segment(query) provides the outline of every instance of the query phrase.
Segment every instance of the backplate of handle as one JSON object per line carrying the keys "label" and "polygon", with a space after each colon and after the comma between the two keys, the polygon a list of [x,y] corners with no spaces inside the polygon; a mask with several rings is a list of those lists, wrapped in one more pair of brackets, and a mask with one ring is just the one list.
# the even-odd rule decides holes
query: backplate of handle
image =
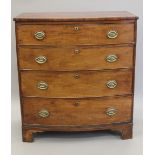
{"label": "backplate of handle", "polygon": [[39,116],[43,118],[47,118],[49,115],[49,114],[48,110],[44,109],[42,111],[41,109],[38,113]]}
{"label": "backplate of handle", "polygon": [[37,87],[38,89],[43,90],[47,90],[48,88],[48,84],[46,82],[42,81],[40,81],[39,83],[38,81]]}
{"label": "backplate of handle", "polygon": [[118,32],[115,30],[110,30],[109,32],[108,30],[107,37],[110,39],[114,39],[118,37]]}
{"label": "backplate of handle", "polygon": [[46,63],[47,59],[45,56],[39,56],[35,58],[36,63],[41,64],[42,64]]}
{"label": "backplate of handle", "polygon": [[37,33],[36,31],[34,35],[37,40],[43,40],[45,37],[45,32],[41,31],[38,31]]}
{"label": "backplate of handle", "polygon": [[114,89],[117,85],[117,81],[115,80],[109,80],[108,82],[107,80],[106,86],[111,89]]}
{"label": "backplate of handle", "polygon": [[113,54],[110,54],[112,55],[108,55],[106,58],[106,61],[112,63],[117,61],[118,59],[117,55]]}
{"label": "backplate of handle", "polygon": [[106,114],[111,117],[117,114],[117,109],[112,107],[108,108],[107,107]]}

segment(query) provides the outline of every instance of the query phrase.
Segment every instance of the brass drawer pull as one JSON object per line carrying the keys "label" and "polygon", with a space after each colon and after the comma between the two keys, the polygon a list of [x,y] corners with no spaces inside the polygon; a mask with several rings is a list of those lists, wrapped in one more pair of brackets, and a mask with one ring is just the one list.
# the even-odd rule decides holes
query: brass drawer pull
{"label": "brass drawer pull", "polygon": [[112,107],[111,107],[106,110],[106,114],[111,117],[117,114],[117,109],[116,109]]}
{"label": "brass drawer pull", "polygon": [[80,50],[79,49],[75,49],[74,52],[75,54],[79,54],[80,52]]}
{"label": "brass drawer pull", "polygon": [[78,25],[77,27],[76,25],[74,28],[75,31],[78,31],[79,29]]}
{"label": "brass drawer pull", "polygon": [[118,59],[119,58],[115,55],[109,55],[106,57],[106,61],[112,63],[112,62],[116,62]]}
{"label": "brass drawer pull", "polygon": [[47,90],[48,88],[48,84],[46,82],[42,81],[40,81],[39,83],[38,81],[37,87],[38,89],[43,90]]}
{"label": "brass drawer pull", "polygon": [[48,110],[44,110],[46,109],[40,111],[39,110],[38,115],[43,118],[47,118],[49,115],[49,114]]}
{"label": "brass drawer pull", "polygon": [[76,79],[80,78],[80,76],[77,72],[75,75],[74,73],[74,78]]}
{"label": "brass drawer pull", "polygon": [[39,56],[35,58],[35,61],[39,64],[44,64],[47,60],[48,59],[44,56]]}
{"label": "brass drawer pull", "polygon": [[118,32],[114,30],[110,30],[107,34],[107,37],[110,39],[114,39],[118,37]]}
{"label": "brass drawer pull", "polygon": [[43,40],[45,37],[45,33],[41,31],[40,32],[36,32],[34,35],[37,40]]}
{"label": "brass drawer pull", "polygon": [[117,84],[116,80],[109,80],[106,84],[108,88],[112,89],[116,87],[117,85]]}

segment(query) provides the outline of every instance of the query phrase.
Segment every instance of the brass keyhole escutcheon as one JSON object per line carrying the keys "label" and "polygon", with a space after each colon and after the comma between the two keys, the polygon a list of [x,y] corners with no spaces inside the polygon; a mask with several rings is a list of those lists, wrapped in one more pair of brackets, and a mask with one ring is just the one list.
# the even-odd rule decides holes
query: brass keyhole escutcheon
{"label": "brass keyhole escutcheon", "polygon": [[77,73],[75,73],[74,76],[75,79],[79,79],[80,77],[81,76]]}
{"label": "brass keyhole escutcheon", "polygon": [[80,52],[80,50],[79,49],[75,49],[74,52],[75,54],[79,54]]}
{"label": "brass keyhole escutcheon", "polygon": [[77,26],[75,26],[74,29],[75,31],[79,31],[79,27]]}
{"label": "brass keyhole escutcheon", "polygon": [[81,105],[80,104],[80,101],[75,101],[74,105],[77,106]]}

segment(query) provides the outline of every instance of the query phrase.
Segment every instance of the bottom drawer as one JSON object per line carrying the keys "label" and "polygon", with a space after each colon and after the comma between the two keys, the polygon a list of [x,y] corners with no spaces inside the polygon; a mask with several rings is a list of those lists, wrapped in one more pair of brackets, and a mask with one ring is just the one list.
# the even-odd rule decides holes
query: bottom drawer
{"label": "bottom drawer", "polygon": [[125,97],[110,97],[100,98],[78,99],[53,99],[31,98],[23,98],[22,101],[23,121],[24,124],[43,125],[93,125],[106,124],[124,122],[129,122],[131,121],[132,109],[132,98],[131,96],[127,96]]}

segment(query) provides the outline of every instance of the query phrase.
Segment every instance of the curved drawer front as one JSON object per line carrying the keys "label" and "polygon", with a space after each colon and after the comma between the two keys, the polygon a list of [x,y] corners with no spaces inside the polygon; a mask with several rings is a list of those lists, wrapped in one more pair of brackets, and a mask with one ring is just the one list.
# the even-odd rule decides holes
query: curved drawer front
{"label": "curved drawer front", "polygon": [[132,61],[133,55],[133,47],[128,46],[120,47],[104,47],[98,46],[100,47],[77,47],[63,48],[37,47],[39,48],[33,47],[35,48],[23,47],[19,48],[18,56],[19,58],[19,68],[22,69],[43,70],[67,71],[82,70],[95,70],[106,69],[127,68],[132,68],[133,60]]}
{"label": "curved drawer front", "polygon": [[76,24],[56,25],[26,25],[17,25],[17,32],[18,44],[29,45],[55,45],[53,46],[60,45],[86,45],[86,44],[90,45],[111,44],[132,43],[134,42],[134,24],[104,24],[82,24],[74,23]]}
{"label": "curved drawer front", "polygon": [[131,89],[132,85],[132,71],[128,70],[124,71],[108,71],[102,72],[96,71],[74,72],[48,72],[44,71],[40,72],[36,71],[22,71],[21,74],[21,85],[22,95],[24,96],[28,96],[51,97],[69,97],[67,98],[74,97],[89,97],[108,96],[130,94],[132,93]]}
{"label": "curved drawer front", "polygon": [[[53,99],[23,98],[23,118],[24,124],[46,125],[94,125],[105,124],[123,122],[130,122],[132,113],[131,109],[132,105],[132,98],[130,97],[117,97],[111,98],[113,97],[108,98],[82,99]],[[110,109],[113,110],[110,114]]]}

